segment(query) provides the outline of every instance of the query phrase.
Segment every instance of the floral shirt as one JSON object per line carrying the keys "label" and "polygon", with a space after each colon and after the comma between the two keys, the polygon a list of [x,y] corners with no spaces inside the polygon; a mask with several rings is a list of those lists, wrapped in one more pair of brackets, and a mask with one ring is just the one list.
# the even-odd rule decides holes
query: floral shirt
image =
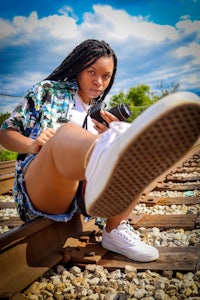
{"label": "floral shirt", "polygon": [[58,124],[62,125],[62,124],[70,121],[70,117],[71,111],[75,104],[73,97],[77,94],[78,90],[78,86],[76,81],[68,82],[62,82],[45,80],[38,83],[28,90],[27,92],[8,119],[4,121],[1,127],[2,129],[13,128],[15,129],[25,136],[35,139],[40,133],[43,129],[48,127],[54,129],[58,127]]}

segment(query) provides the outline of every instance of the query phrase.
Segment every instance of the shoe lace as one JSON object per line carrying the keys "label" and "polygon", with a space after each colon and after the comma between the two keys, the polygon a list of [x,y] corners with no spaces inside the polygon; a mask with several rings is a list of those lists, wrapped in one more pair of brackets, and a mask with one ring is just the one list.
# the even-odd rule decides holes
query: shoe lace
{"label": "shoe lace", "polygon": [[116,231],[124,240],[129,242],[132,243],[137,243],[135,242],[140,241],[140,237],[136,234],[128,221],[123,220],[123,221],[120,222],[120,224],[116,230]]}
{"label": "shoe lace", "polygon": [[120,122],[114,121],[116,122],[111,122],[109,126],[109,127],[113,129],[113,131],[114,131],[119,134],[125,132],[130,126],[130,124],[125,122]]}

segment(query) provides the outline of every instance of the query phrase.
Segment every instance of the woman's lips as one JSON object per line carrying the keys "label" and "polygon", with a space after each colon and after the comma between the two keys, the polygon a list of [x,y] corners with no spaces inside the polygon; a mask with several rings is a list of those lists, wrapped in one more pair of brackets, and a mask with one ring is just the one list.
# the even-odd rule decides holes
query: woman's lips
{"label": "woman's lips", "polygon": [[99,90],[90,89],[91,94],[97,96],[99,96],[101,93],[101,91]]}

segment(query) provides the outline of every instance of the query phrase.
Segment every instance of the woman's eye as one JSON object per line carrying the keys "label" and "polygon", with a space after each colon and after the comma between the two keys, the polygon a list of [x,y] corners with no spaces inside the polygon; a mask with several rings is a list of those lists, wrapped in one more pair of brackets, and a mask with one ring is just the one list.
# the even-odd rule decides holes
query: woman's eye
{"label": "woman's eye", "polygon": [[111,77],[111,75],[104,75],[104,79],[110,79]]}

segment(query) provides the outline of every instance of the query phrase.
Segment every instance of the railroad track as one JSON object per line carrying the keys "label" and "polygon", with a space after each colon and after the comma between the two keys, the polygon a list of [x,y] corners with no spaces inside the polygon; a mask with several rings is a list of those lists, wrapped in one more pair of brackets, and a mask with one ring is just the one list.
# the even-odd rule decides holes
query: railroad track
{"label": "railroad track", "polygon": [[0,194],[5,194],[11,191],[13,186],[14,181],[15,167],[15,160],[11,160],[13,161],[0,161]]}
{"label": "railroad track", "polygon": [[[160,258],[154,262],[146,263],[137,263],[115,253],[110,252],[102,248],[99,241],[101,237],[101,228],[95,223],[95,219],[86,220],[83,216],[77,214],[73,220],[67,223],[59,223],[44,219],[40,219],[28,224],[22,224],[18,217],[12,218],[8,220],[1,220],[1,225],[6,224],[10,229],[7,233],[1,234],[0,239],[0,298],[7,299],[25,299],[22,293],[23,290],[48,270],[60,263],[78,266],[82,268],[88,264],[96,264],[104,267],[110,270],[123,269],[128,265],[135,267],[139,270],[150,270],[160,272],[164,270],[195,272],[200,270],[200,242],[190,247],[158,247],[160,254]],[[178,205],[183,205],[187,206],[200,204],[200,196],[195,196],[195,191],[200,191],[200,152],[197,152],[180,167],[168,174],[163,182],[159,182],[153,191],[162,192],[167,191],[184,193],[186,196],[175,197],[163,196],[151,196],[151,193],[141,195],[140,204],[150,207],[154,207]],[[129,220],[134,229],[156,227],[161,231],[181,228],[185,230],[192,230],[200,228],[200,218],[198,214],[157,214],[151,215],[143,213],[133,213]],[[13,207],[13,203],[5,203],[0,203],[0,208],[7,207]],[[9,169],[9,174],[14,171]]]}

